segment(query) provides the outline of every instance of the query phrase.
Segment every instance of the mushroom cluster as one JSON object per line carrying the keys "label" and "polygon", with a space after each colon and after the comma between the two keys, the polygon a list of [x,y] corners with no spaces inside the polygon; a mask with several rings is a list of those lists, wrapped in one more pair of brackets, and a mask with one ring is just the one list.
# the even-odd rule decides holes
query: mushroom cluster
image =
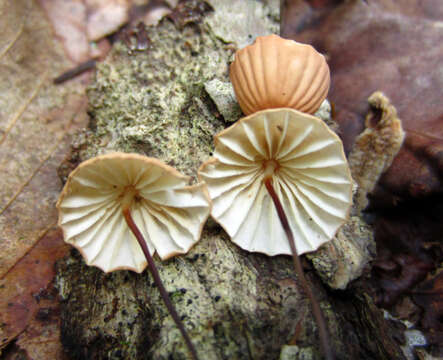
{"label": "mushroom cluster", "polygon": [[[316,250],[320,245],[332,239],[341,225],[347,220],[352,201],[352,180],[341,140],[319,119],[308,114],[314,113],[326,97],[330,83],[329,68],[323,56],[310,46],[272,35],[257,38],[254,44],[238,51],[230,68],[230,76],[238,102],[244,113],[250,115],[215,136],[215,146],[214,157],[201,166],[198,177],[206,182],[213,204],[212,215],[228,233],[233,241],[245,250],[273,255],[282,254],[292,254],[296,272],[311,302],[325,356],[328,360],[334,358],[328,339],[327,328],[320,308],[305,278],[298,254]],[[282,241],[286,234],[287,241]]]}
{"label": "mushroom cluster", "polygon": [[214,156],[199,168],[199,178],[207,184],[209,194],[213,202],[212,215],[228,233],[233,241],[244,249],[269,255],[286,254],[295,255],[291,245],[281,239],[287,231],[281,221],[278,205],[272,206],[272,202],[280,203],[289,229],[295,236],[294,246],[299,254],[315,250],[325,242],[331,240],[340,226],[346,221],[352,201],[352,180],[341,140],[323,121],[305,112],[314,113],[326,97],[330,85],[329,69],[324,57],[311,46],[280,38],[277,34],[257,38],[254,44],[238,51],[230,68],[230,75],[237,98],[243,111],[249,115],[215,136],[215,147]]}
{"label": "mushroom cluster", "polygon": [[[237,245],[246,250],[271,255],[292,254],[296,271],[312,304],[326,358],[333,358],[327,338],[326,326],[319,306],[304,276],[298,255],[315,250],[324,243],[332,239],[338,229],[347,220],[352,198],[352,181],[341,141],[322,121],[310,114],[315,112],[326,97],[330,84],[329,69],[324,58],[310,46],[272,36],[258,38],[254,44],[237,52],[235,61],[231,65],[230,75],[238,101],[244,113],[249,115],[215,136],[215,155],[200,167],[198,174],[201,183],[189,187],[189,178],[158,160],[135,154],[115,153],[96,157],[81,164],[71,173],[58,201],[59,221],[66,241],[74,246],[81,252],[87,264],[96,266],[107,272],[125,268],[140,273],[148,265],[165,303],[182,334],[193,358],[197,360],[197,354],[164,288],[152,257],[155,252],[163,259],[185,253],[199,240],[203,226],[210,212]],[[288,241],[281,241],[286,236]]]}

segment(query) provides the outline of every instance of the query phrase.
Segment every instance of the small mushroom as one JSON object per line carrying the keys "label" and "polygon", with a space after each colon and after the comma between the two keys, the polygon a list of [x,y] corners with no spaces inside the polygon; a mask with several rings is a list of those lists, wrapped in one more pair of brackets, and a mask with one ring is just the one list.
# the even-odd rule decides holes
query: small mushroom
{"label": "small mushroom", "polygon": [[[327,328],[320,308],[304,275],[298,254],[316,250],[320,245],[332,239],[338,229],[347,220],[352,200],[352,180],[340,139],[319,119],[292,109],[272,109],[254,113],[216,135],[214,157],[202,165],[199,171],[199,179],[206,181],[213,204],[212,215],[226,231],[234,242],[245,250],[264,253],[268,255],[287,254],[293,256],[295,270],[311,302],[325,356],[329,360],[334,358],[328,339]],[[288,241],[283,241],[285,234]]]}
{"label": "small mushroom", "polygon": [[290,108],[312,114],[318,109],[327,95],[330,84],[330,77],[329,68],[324,57],[311,46],[282,38],[275,34],[256,38],[255,43],[236,52],[234,61],[230,67],[230,76],[237,99],[243,112],[248,115],[260,110],[272,108]]}
{"label": "small mushroom", "polygon": [[82,163],[71,173],[57,203],[59,214],[59,224],[63,230],[65,241],[71,244],[81,252],[87,264],[96,266],[107,272],[122,269],[127,269],[140,273],[145,269],[147,263],[142,250],[127,225],[123,213],[124,208],[130,208],[134,220],[144,237],[151,254],[157,253],[164,260],[179,254],[185,254],[199,239],[203,225],[209,214],[210,207],[203,184],[188,186],[189,178],[156,159],[150,158],[136,154],[114,153],[93,158]]}
{"label": "small mushroom", "polygon": [[341,141],[320,119],[291,109],[272,109],[256,113],[240,120],[229,128],[216,135],[214,158],[203,164],[199,171],[199,178],[206,182],[213,204],[212,215],[227,232],[235,243],[245,250],[264,253],[271,256],[279,254],[292,255],[290,243],[280,240],[286,236],[272,201],[266,189],[264,179],[269,179],[282,204],[284,211],[289,217],[289,225],[295,235],[298,254],[316,250],[320,245],[332,239],[337,230],[347,219],[352,199],[352,181]]}
{"label": "small mushroom", "polygon": [[210,212],[210,202],[204,184],[188,186],[189,177],[182,175],[173,168],[155,159],[136,154],[114,153],[93,158],[82,163],[70,174],[57,203],[59,214],[59,225],[63,230],[65,241],[71,244],[81,252],[87,264],[96,266],[107,272],[122,269],[127,269],[140,273],[148,265],[164,301],[182,334],[193,357],[197,359],[195,350],[175,310],[161,281],[151,254],[157,252],[161,259],[166,259],[176,255],[186,253],[199,240],[203,226]]}

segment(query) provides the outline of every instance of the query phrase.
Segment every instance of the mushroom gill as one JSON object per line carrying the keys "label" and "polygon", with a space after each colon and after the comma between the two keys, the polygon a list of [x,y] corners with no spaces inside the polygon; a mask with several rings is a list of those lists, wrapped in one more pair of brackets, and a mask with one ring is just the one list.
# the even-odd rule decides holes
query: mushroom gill
{"label": "mushroom gill", "polygon": [[206,182],[213,204],[212,215],[228,233],[233,241],[245,250],[264,253],[268,255],[292,254],[289,242],[280,240],[286,235],[265,185],[265,179],[269,179],[288,217],[289,225],[295,237],[298,254],[314,251],[325,242],[333,238],[334,234],[347,218],[352,198],[351,192],[352,182],[340,139],[320,120],[312,116],[290,109],[272,109],[255,113],[240,120],[229,128],[216,135],[214,158],[202,165],[199,171],[199,178]]}
{"label": "mushroom gill", "polygon": [[292,109],[285,108],[260,111],[240,120],[229,128],[216,135],[214,157],[201,166],[198,177],[207,183],[209,193],[213,203],[212,215],[229,234],[233,242],[248,251],[264,253],[268,255],[286,254],[292,255],[295,270],[305,291],[311,302],[313,313],[319,329],[320,340],[325,356],[329,360],[334,358],[327,333],[327,327],[320,307],[305,277],[298,255],[315,250],[324,243],[332,239],[339,227],[346,221],[352,201],[352,180],[340,139],[319,119]]}
{"label": "mushroom gill", "polygon": [[59,225],[63,230],[65,241],[71,244],[81,252],[87,264],[96,266],[107,272],[122,269],[127,269],[140,273],[148,265],[163,300],[182,335],[193,359],[198,359],[196,351],[177,313],[161,280],[152,256],[156,251],[162,259],[185,253],[199,240],[203,226],[210,212],[210,202],[204,184],[188,186],[189,178],[181,174],[171,167],[155,159],[136,154],[114,153],[96,157],[82,163],[70,174],[57,203],[59,214]]}

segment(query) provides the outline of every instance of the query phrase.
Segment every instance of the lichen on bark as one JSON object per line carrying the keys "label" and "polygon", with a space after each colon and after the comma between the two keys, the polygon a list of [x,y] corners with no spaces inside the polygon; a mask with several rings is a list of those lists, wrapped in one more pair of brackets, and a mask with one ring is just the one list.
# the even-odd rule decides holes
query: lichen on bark
{"label": "lichen on bark", "polygon": [[198,26],[187,26],[180,33],[169,20],[164,20],[155,30],[151,28],[147,31],[150,45],[147,51],[128,54],[128,48],[122,43],[118,43],[106,61],[98,66],[96,80],[88,90],[90,105],[89,111],[93,120],[93,136],[89,137],[82,159],[89,158],[98,154],[112,151],[135,152],[158,158],[184,173],[195,176],[196,170],[203,159],[207,158],[212,148],[212,136],[224,127],[223,117],[214,117],[213,112],[214,105],[204,91],[204,83],[214,78],[228,79],[228,65],[232,52],[209,31],[197,32]]}
{"label": "lichen on bark", "polygon": [[405,135],[401,121],[398,117],[396,108],[391,103],[389,99],[382,93],[378,91],[372,94],[368,99],[370,110],[367,115],[365,121],[365,130],[356,138],[355,143],[349,156],[349,161],[353,176],[359,186],[355,199],[357,209],[360,211],[367,207],[368,203],[367,197],[374,189],[380,177],[390,166],[402,146]]}

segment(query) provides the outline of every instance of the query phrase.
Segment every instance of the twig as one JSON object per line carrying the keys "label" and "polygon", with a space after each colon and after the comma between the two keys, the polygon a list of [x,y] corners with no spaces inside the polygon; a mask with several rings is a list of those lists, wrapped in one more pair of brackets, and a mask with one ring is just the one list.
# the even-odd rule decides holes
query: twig
{"label": "twig", "polygon": [[85,72],[94,68],[96,64],[96,60],[94,59],[90,59],[80,64],[74,68],[65,72],[53,80],[54,85],[55,84],[60,84],[73,78]]}

